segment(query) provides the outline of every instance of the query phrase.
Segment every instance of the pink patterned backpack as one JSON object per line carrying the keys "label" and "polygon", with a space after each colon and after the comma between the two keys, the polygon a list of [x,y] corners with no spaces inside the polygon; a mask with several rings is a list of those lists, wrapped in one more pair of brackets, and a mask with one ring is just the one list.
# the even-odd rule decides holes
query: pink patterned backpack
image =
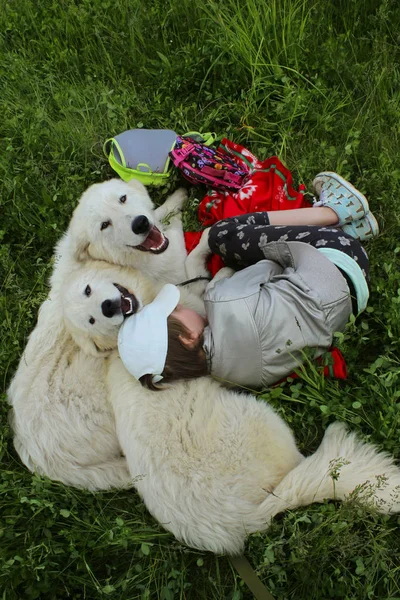
{"label": "pink patterned backpack", "polygon": [[174,165],[181,170],[186,179],[195,184],[204,184],[216,189],[234,191],[239,190],[244,184],[246,180],[251,174],[251,170],[236,162],[233,157],[200,143],[189,137],[182,137],[178,136],[174,148],[170,151],[169,155]]}

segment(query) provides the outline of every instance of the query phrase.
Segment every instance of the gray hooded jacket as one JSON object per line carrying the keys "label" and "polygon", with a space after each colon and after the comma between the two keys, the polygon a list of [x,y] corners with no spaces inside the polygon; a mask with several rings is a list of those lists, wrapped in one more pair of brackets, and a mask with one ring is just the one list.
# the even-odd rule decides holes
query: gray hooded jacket
{"label": "gray hooded jacket", "polygon": [[265,245],[262,249],[266,259],[242,270],[229,277],[209,284],[204,298],[209,325],[204,330],[204,347],[212,375],[230,384],[256,388],[268,386],[287,376],[304,361],[304,348],[312,348],[315,357],[319,356],[331,346],[334,331],[343,331],[352,310],[350,291],[345,279],[336,266],[315,248],[302,242],[273,242]]}

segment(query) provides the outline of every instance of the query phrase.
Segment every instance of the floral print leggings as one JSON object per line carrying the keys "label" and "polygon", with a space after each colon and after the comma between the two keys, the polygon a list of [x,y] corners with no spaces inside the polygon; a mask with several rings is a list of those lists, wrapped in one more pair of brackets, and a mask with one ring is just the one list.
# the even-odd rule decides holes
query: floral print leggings
{"label": "floral print leggings", "polygon": [[259,212],[246,214],[220,221],[212,226],[209,233],[209,245],[212,252],[222,257],[226,265],[234,269],[238,270],[262,260],[264,256],[259,244],[263,245],[267,242],[280,241],[300,241],[311,245],[317,248],[324,247],[337,249],[348,255],[358,263],[367,281],[369,280],[369,263],[367,254],[360,242],[343,232],[340,228],[332,227],[308,226],[270,226],[267,212]]}

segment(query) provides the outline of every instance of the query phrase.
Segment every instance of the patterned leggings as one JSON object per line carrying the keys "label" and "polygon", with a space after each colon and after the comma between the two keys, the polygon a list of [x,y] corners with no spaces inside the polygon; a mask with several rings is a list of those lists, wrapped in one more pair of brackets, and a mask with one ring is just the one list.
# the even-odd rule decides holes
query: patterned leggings
{"label": "patterned leggings", "polygon": [[236,270],[249,266],[263,259],[264,255],[259,246],[259,242],[288,241],[300,241],[311,245],[317,248],[321,247],[334,248],[348,255],[358,263],[368,283],[369,280],[369,263],[367,254],[359,241],[344,233],[340,228],[313,226],[270,226],[267,212],[245,214],[220,221],[211,227],[209,235],[209,245],[212,252],[222,257],[226,265]]}

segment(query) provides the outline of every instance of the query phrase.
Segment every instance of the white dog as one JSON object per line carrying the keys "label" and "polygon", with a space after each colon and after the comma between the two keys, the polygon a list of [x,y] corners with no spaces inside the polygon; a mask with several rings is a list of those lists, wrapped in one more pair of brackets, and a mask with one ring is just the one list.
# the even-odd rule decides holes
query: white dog
{"label": "white dog", "polygon": [[[118,329],[124,318],[145,304],[153,300],[163,283],[154,284],[142,274],[131,269],[116,267],[100,261],[89,261],[67,279],[59,292],[45,301],[40,310],[37,324],[31,335],[9,390],[9,400],[12,405],[12,418],[15,446],[24,464],[30,469],[65,483],[94,490],[130,486],[131,478],[116,435],[114,417],[106,384],[108,350],[116,346]],[[204,307],[199,299],[183,287],[182,302],[199,311]]]}
{"label": "white dog", "polygon": [[[15,446],[24,464],[31,469],[68,484],[93,489],[130,486],[131,479],[117,439],[113,413],[109,403],[106,385],[107,355],[104,347],[96,346],[96,340],[85,334],[82,322],[74,326],[73,319],[66,324],[61,289],[69,277],[81,273],[91,274],[81,292],[84,299],[86,286],[90,284],[94,291],[98,273],[105,273],[107,266],[101,261],[140,267],[157,279],[178,282],[186,278],[184,265],[185,253],[180,212],[186,196],[184,191],[178,190],[160,207],[155,210],[144,186],[135,180],[128,184],[116,179],[89,187],[83,195],[74,213],[69,229],[57,245],[56,262],[51,279],[51,290],[49,296],[40,309],[37,325],[31,335],[9,390]],[[151,300],[161,284],[151,292],[152,284],[136,270],[115,270],[121,274],[120,282],[132,290],[139,305]],[[172,214],[170,226],[165,228],[160,219]],[[201,304],[192,306],[201,312]],[[112,285],[113,293],[118,295],[118,290]],[[104,322],[110,324],[110,319],[105,317]],[[68,294],[68,285],[62,289]],[[75,315],[82,316],[82,312],[78,310]]]}
{"label": "white dog", "polygon": [[[178,284],[186,279],[184,263],[186,255],[181,218],[181,211],[187,196],[185,190],[179,189],[166,200],[163,205],[155,209],[146,189],[139,181],[133,180],[128,183],[118,179],[112,179],[101,183],[92,185],[83,193],[74,212],[68,229],[56,247],[56,263],[51,280],[52,292],[58,290],[64,279],[88,260],[100,260],[120,266],[125,266],[137,269],[156,280]],[[164,219],[168,220],[168,225],[162,224]]]}

